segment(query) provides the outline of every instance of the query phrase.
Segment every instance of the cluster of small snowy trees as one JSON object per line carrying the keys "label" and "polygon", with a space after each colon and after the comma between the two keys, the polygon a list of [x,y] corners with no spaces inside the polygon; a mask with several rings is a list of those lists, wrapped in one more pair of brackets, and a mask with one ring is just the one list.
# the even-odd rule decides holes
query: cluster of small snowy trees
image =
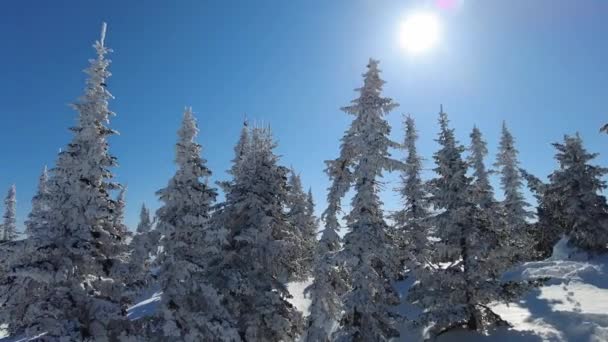
{"label": "cluster of small snowy trees", "polygon": [[[382,94],[383,85],[377,60],[370,59],[358,97],[342,110],[354,118],[342,138],[338,158],[326,162],[330,181],[320,237],[312,193],[305,191],[299,172],[281,165],[270,127],[243,125],[229,172],[231,179],[217,184],[226,196],[220,203],[198,140],[198,123],[191,108],[186,108],[175,148],[176,173],[157,194],[162,204],[154,216],[142,204],[138,228],[131,233],[124,224],[125,188],[113,180],[112,169],[118,162],[109,152],[108,137],[117,133],[109,127],[111,95],[107,88],[108,66],[104,23],[100,39],[93,44],[97,56],[90,61],[84,95],[73,105],[79,116],[70,142],[59,154],[54,168],[44,169],[25,226],[26,239],[17,240],[15,186],[11,187],[6,198],[0,243],[0,319],[12,334],[24,334],[48,341],[243,341],[386,341],[399,336],[399,327],[406,320],[393,308],[405,299],[421,308],[421,313],[412,323],[426,327],[432,336],[460,327],[481,331],[505,322],[487,305],[497,301],[511,302],[542,281],[503,281],[502,274],[521,261],[542,256],[565,233],[577,247],[603,252],[608,244],[608,205],[599,192],[606,187],[601,178],[608,170],[588,163],[596,156],[585,151],[579,136],[566,136],[563,143],[555,143],[560,168],[550,175],[546,184],[519,167],[514,138],[504,124],[494,171],[485,166],[488,150],[479,128],[473,128],[468,149],[459,143],[442,107],[439,114],[438,150],[433,156],[435,167],[432,179],[423,180],[423,158],[418,154],[416,125],[412,116],[406,116],[403,143],[390,140],[391,127],[385,117],[399,105]],[[125,311],[143,291],[158,286],[163,291],[159,309],[151,316],[130,322]],[[385,172],[400,172],[401,209],[387,214],[379,197]],[[305,293],[312,300],[307,320],[289,301],[288,282],[313,278]],[[522,192],[525,179],[540,202],[534,216]],[[394,283],[408,276],[416,279],[407,296],[401,299]],[[491,173],[499,173],[504,200],[496,200],[490,179]],[[349,213],[342,213],[342,202],[349,191],[353,192]],[[395,149],[406,150],[402,161],[390,154]]]}

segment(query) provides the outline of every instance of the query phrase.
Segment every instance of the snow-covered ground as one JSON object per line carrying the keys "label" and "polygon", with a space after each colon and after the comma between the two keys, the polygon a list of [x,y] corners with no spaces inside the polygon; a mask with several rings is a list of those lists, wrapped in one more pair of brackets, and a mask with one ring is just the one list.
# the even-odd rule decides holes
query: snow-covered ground
{"label": "snow-covered ground", "polygon": [[[527,263],[504,275],[508,279],[546,277],[551,278],[545,286],[532,291],[519,302],[515,303],[493,305],[494,310],[514,326],[511,328],[499,328],[486,335],[465,331],[451,331],[439,337],[437,341],[472,342],[537,342],[542,341],[571,342],[608,342],[608,255],[590,258],[585,254],[568,248],[563,240],[556,247],[552,257],[544,261]],[[140,302],[128,309],[128,317],[133,320],[154,314],[163,293],[156,288],[152,288],[143,293]],[[294,297],[289,301],[307,316],[311,300],[303,295],[304,290],[312,281],[288,283],[288,288]],[[423,333],[420,328],[414,328],[406,323],[400,328],[402,336],[398,341],[420,341]],[[404,302],[396,309],[407,318],[413,318],[419,313],[419,309]],[[414,280],[406,279],[396,285],[404,297]],[[29,340],[23,337],[13,338],[5,337],[0,342],[23,342]]]}

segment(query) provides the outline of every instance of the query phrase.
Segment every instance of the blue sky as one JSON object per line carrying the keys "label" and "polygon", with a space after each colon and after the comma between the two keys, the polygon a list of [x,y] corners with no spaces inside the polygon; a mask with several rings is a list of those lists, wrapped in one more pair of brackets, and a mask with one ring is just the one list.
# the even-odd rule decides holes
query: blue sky
{"label": "blue sky", "polygon": [[[608,118],[606,103],[608,91],[607,1],[535,0],[461,0],[452,10],[439,10],[433,1],[334,0],[284,1],[9,1],[3,2],[0,14],[0,112],[2,159],[0,170],[0,190],[17,183],[19,222],[27,215],[41,167],[54,164],[57,151],[71,139],[67,127],[75,122],[75,114],[67,105],[81,94],[87,59],[93,56],[92,42],[98,37],[101,21],[108,21],[107,45],[114,49],[109,88],[116,98],[110,106],[118,115],[110,124],[122,134],[111,139],[111,152],[119,158],[120,166],[115,169],[118,180],[128,186],[127,224],[134,227],[142,201],[156,209],[158,205],[154,192],[165,185],[174,172],[173,155],[176,133],[184,106],[192,106],[199,119],[200,139],[215,180],[224,179],[245,112],[250,119],[272,125],[284,164],[300,170],[306,187],[311,185],[321,212],[324,206],[327,183],[323,160],[336,157],[341,136],[350,119],[338,109],[357,95],[352,90],[361,84],[361,74],[369,57],[381,59],[386,94],[402,105],[389,116],[395,140],[402,140],[401,113],[412,113],[420,129],[420,152],[427,158],[426,167],[431,169],[438,108],[442,102],[462,143],[468,143],[468,134],[475,123],[486,136],[493,161],[502,119],[506,120],[516,138],[523,167],[544,178],[555,166],[551,144],[567,133],[580,132],[590,152],[604,152],[608,145],[608,136],[597,133],[599,128]],[[405,15],[420,9],[435,10],[441,17],[443,29],[440,45],[424,55],[410,56],[399,47],[397,31]],[[391,193],[394,177],[389,176],[384,200],[388,209],[396,208],[398,198]],[[603,154],[596,162],[606,165],[608,161]]]}

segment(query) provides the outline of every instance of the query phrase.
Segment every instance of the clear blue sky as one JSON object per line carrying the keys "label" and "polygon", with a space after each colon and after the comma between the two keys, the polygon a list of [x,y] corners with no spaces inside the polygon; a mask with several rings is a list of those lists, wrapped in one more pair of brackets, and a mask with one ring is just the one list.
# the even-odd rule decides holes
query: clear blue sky
{"label": "clear blue sky", "polygon": [[[608,137],[597,132],[608,117],[608,43],[608,0],[511,0],[507,1],[465,0],[455,10],[437,10],[442,18],[444,30],[440,46],[423,56],[409,56],[397,44],[397,33],[401,19],[416,8],[436,9],[433,1],[332,0],[282,1],[57,1],[10,0],[3,2],[0,14],[0,114],[2,159],[0,169],[0,190],[17,183],[19,222],[27,215],[42,165],[53,165],[57,151],[71,139],[67,127],[74,123],[75,113],[66,105],[81,95],[87,59],[93,56],[92,42],[98,37],[101,21],[108,21],[107,45],[114,49],[109,88],[116,98],[110,106],[118,115],[110,124],[122,134],[111,139],[111,152],[119,158],[120,166],[115,171],[118,180],[128,186],[127,223],[135,226],[141,202],[158,207],[154,192],[165,185],[174,172],[173,155],[176,133],[184,105],[192,105],[198,117],[205,154],[216,180],[225,178],[244,113],[251,119],[271,124],[276,134],[283,163],[301,170],[305,185],[312,187],[320,210],[324,208],[327,183],[323,161],[336,156],[340,137],[350,121],[338,108],[349,103],[369,57],[380,59],[386,84],[384,93],[402,104],[389,118],[395,139],[402,140],[401,113],[413,113],[421,133],[420,148],[431,169],[438,108],[443,103],[462,142],[468,143],[469,130],[476,123],[486,135],[493,159],[501,121],[506,119],[516,138],[523,166],[539,176],[546,176],[555,166],[551,144],[565,133],[581,132],[589,151],[602,152],[608,148]],[[384,198],[387,208],[394,208],[398,199],[388,192]],[[597,162],[608,165],[604,155]]]}

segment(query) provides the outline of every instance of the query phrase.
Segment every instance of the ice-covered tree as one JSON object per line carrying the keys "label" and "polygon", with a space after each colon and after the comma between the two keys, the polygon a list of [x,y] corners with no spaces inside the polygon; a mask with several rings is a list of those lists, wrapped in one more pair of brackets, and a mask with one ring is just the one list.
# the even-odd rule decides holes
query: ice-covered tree
{"label": "ice-covered tree", "polygon": [[[339,341],[371,341],[386,340],[399,335],[395,325],[397,315],[390,311],[389,306],[399,303],[399,298],[392,284],[398,271],[395,261],[395,249],[388,233],[388,227],[383,216],[382,204],[379,198],[380,180],[383,171],[394,169],[401,164],[392,158],[388,149],[399,145],[389,139],[390,127],[384,117],[398,105],[391,99],[382,97],[381,93],[384,82],[380,77],[377,60],[370,59],[367,72],[363,75],[364,85],[358,89],[359,97],[342,110],[355,117],[347,134],[349,142],[343,141],[343,147],[348,151],[341,151],[340,156],[351,155],[345,161],[353,167],[349,177],[354,185],[354,195],[351,203],[352,208],[346,219],[349,232],[345,235],[343,248],[337,256],[337,260],[347,275],[348,291],[342,295],[343,311],[338,328],[333,334],[333,338]],[[338,157],[338,165],[343,162]]]}
{"label": "ice-covered tree", "polygon": [[115,215],[115,223],[118,228],[122,230],[122,235],[126,235],[130,234],[127,227],[124,223],[125,213],[126,202],[125,197],[126,187],[121,187],[115,202],[114,217]]}
{"label": "ice-covered tree", "polygon": [[3,230],[2,241],[10,241],[15,240],[18,236],[16,224],[16,189],[15,185],[11,185],[6,196],[4,201],[5,207],[3,218],[3,225],[2,223]]}
{"label": "ice-covered tree", "polygon": [[152,228],[152,222],[150,217],[150,213],[149,209],[144,205],[146,204],[142,204],[142,206],[140,210],[140,220],[136,229],[137,234],[138,233],[144,233],[149,232]]}
{"label": "ice-covered tree", "polygon": [[563,143],[554,143],[557,152],[555,157],[560,167],[549,176],[550,182],[546,189],[545,196],[550,197],[552,204],[552,223],[559,225],[562,231],[568,235],[572,243],[581,248],[593,251],[605,251],[608,247],[608,206],[605,198],[600,192],[606,188],[606,184],[602,177],[608,173],[608,169],[591,164],[590,162],[597,157],[596,153],[587,152],[579,135],[570,136],[565,135]]}
{"label": "ice-covered tree", "polygon": [[488,153],[486,141],[484,141],[480,130],[475,126],[470,134],[471,142],[469,149],[469,164],[473,170],[472,176],[473,178],[473,192],[474,200],[483,208],[489,208],[495,204],[493,188],[490,183],[489,176],[489,172],[485,166],[484,160]]}
{"label": "ice-covered tree", "polygon": [[197,124],[190,107],[185,111],[176,146],[176,162],[178,169],[165,188],[157,192],[163,206],[157,210],[158,228],[165,235],[162,244],[164,251],[159,278],[163,294],[159,312],[162,319],[162,331],[166,338],[188,341],[238,341],[239,337],[235,328],[235,322],[221,303],[222,298],[205,275],[209,261],[214,259],[220,247],[213,243],[217,230],[210,226],[211,207],[217,195],[216,190],[209,185],[210,170],[206,167],[206,161],[200,156],[202,147],[195,141],[198,131]]}
{"label": "ice-covered tree", "polygon": [[314,214],[314,205],[312,202],[312,194],[306,194],[303,189],[300,176],[293,168],[288,179],[289,189],[287,196],[287,207],[288,209],[287,218],[303,243],[297,247],[296,260],[294,261],[296,269],[294,276],[298,279],[305,279],[310,276],[312,269],[314,251],[316,244],[316,235],[317,223]]}
{"label": "ice-covered tree", "polygon": [[[234,153],[235,155],[232,161],[232,165],[228,173],[234,178],[239,178],[243,170],[243,164],[246,154],[249,150],[251,141],[249,124],[247,120],[244,120],[241,130],[239,139],[237,143],[234,148]],[[221,182],[218,182],[218,184],[225,193],[230,192],[231,181],[225,181]]]}
{"label": "ice-covered tree", "polygon": [[45,166],[39,178],[38,188],[36,193],[32,200],[32,209],[25,223],[26,229],[26,233],[29,238],[35,239],[39,237],[44,229],[47,229],[50,203],[49,202],[48,176],[47,167]]}
{"label": "ice-covered tree", "polygon": [[522,177],[525,179],[537,202],[536,211],[536,222],[530,225],[529,234],[531,239],[532,251],[531,259],[535,259],[542,260],[551,256],[555,245],[565,233],[564,229],[559,217],[559,201],[561,194],[551,191],[548,183],[544,183],[540,179],[521,168]]}
{"label": "ice-covered tree", "polygon": [[503,122],[500,142],[499,147],[499,151],[495,165],[500,176],[500,181],[501,187],[504,192],[504,198],[502,204],[508,226],[515,234],[522,231],[526,225],[526,221],[531,215],[527,208],[529,205],[525,200],[522,192],[523,184],[523,180],[519,171],[518,151],[515,147],[514,139],[507,127],[505,122]]}
{"label": "ice-covered tree", "polygon": [[290,264],[291,254],[300,242],[294,234],[294,229],[288,222],[284,208],[287,198],[287,168],[278,165],[278,158],[273,151],[275,145],[269,128],[256,127],[250,131],[246,150],[239,162],[241,172],[234,173],[225,202],[221,210],[219,220],[228,232],[221,257],[215,261],[207,276],[214,281],[224,299],[223,304],[236,320],[238,332],[242,339],[249,341],[291,341],[301,334],[302,320],[300,313],[287,300],[290,296],[283,282],[287,279],[292,271]]}
{"label": "ice-covered tree", "polygon": [[73,136],[71,141],[59,155],[48,182],[50,196],[49,203],[48,228],[44,230],[44,237],[31,242],[29,252],[12,265],[10,277],[3,292],[3,313],[11,317],[7,322],[11,331],[26,329],[29,333],[46,332],[49,340],[88,340],[103,341],[116,340],[125,329],[125,303],[121,301],[126,258],[123,232],[117,224],[113,214],[117,205],[109,193],[119,187],[112,180],[111,168],[116,165],[116,159],[109,154],[107,138],[116,132],[106,126],[112,113],[108,108],[108,103],[112,96],[107,89],[108,67],[110,62],[105,55],[110,51],[104,44],[106,27],[104,22],[101,37],[93,46],[96,52],[96,58],[90,60],[90,66],[84,71],[88,76],[83,96],[73,105],[79,115],[76,126],[72,128]]}
{"label": "ice-covered tree", "polygon": [[432,335],[454,328],[463,327],[473,330],[483,330],[495,324],[503,323],[502,319],[486,305],[495,300],[513,300],[528,288],[528,283],[501,282],[497,275],[497,269],[502,266],[493,250],[500,246],[497,242],[500,238],[491,216],[477,203],[472,178],[467,176],[467,163],[462,157],[464,149],[455,138],[454,130],[450,128],[447,115],[441,110],[439,119],[440,133],[437,141],[441,147],[434,155],[436,177],[430,182],[431,202],[437,213],[433,219],[436,239],[434,250],[440,257],[434,258],[444,263],[430,262],[425,267],[417,269],[417,282],[410,291],[408,298],[424,310],[417,323],[432,326]]}
{"label": "ice-covered tree", "polygon": [[429,209],[428,196],[424,183],[421,176],[422,170],[422,160],[417,151],[416,143],[418,136],[414,120],[411,116],[407,116],[405,120],[405,136],[403,145],[406,151],[405,166],[402,171],[400,177],[401,184],[398,190],[401,197],[403,208],[395,213],[395,226],[398,233],[401,263],[407,263],[410,268],[418,267],[426,264],[426,260],[429,256],[429,242],[428,237],[430,233],[429,219],[430,215]]}

